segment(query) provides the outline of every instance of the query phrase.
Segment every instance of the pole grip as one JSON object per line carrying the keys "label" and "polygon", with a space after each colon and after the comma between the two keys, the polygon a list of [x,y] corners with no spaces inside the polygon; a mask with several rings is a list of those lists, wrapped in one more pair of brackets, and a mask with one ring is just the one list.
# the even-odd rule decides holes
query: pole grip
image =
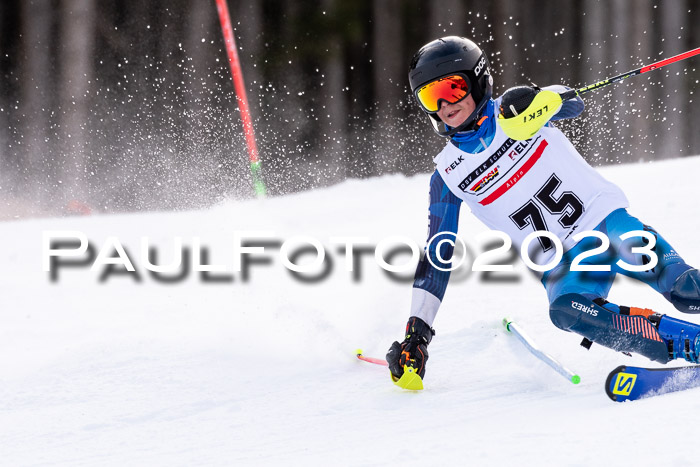
{"label": "pole grip", "polygon": [[564,101],[569,100],[574,98],[578,95],[578,91],[573,89],[568,91],[561,93],[560,94],[562,101]]}

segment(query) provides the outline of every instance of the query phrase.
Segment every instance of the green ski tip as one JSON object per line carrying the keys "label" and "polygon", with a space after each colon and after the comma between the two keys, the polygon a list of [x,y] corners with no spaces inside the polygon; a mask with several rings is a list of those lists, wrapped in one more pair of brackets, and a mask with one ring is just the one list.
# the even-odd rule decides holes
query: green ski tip
{"label": "green ski tip", "polygon": [[503,318],[502,323],[508,332],[510,332],[509,326],[512,321],[509,318],[505,317],[507,318]]}
{"label": "green ski tip", "polygon": [[579,384],[581,380],[580,376],[578,375],[573,375],[571,378],[571,382],[574,384]]}

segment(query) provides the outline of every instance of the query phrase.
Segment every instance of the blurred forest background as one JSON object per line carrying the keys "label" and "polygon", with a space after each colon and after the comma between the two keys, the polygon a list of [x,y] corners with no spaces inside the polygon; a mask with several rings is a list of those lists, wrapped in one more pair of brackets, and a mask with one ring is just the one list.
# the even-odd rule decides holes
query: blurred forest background
{"label": "blurred forest background", "polygon": [[[432,158],[444,144],[411,101],[407,85],[407,65],[412,54],[425,42],[449,34],[471,37],[488,52],[497,95],[515,84],[562,84],[579,87],[700,46],[700,0],[440,0],[228,0],[253,115],[265,182],[272,196],[337,183],[351,177],[369,177],[389,173],[413,174],[432,171]],[[214,0],[112,0],[1,0],[0,5],[0,217],[204,207],[228,197],[254,197],[245,143]],[[697,103],[700,59],[696,57],[587,95],[585,116],[561,126],[593,165],[658,159],[700,154],[700,109]]]}

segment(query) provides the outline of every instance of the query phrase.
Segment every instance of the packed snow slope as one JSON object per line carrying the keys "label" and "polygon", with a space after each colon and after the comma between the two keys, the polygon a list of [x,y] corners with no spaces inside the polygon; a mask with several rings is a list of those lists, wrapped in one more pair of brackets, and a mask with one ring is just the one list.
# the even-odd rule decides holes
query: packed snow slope
{"label": "packed snow slope", "polygon": [[[520,261],[514,274],[485,280],[481,273],[456,273],[435,323],[437,333],[431,345],[424,392],[406,392],[391,383],[386,369],[356,360],[354,350],[361,346],[367,355],[382,357],[392,341],[401,338],[410,307],[411,281],[391,281],[370,255],[361,256],[356,280],[346,269],[346,259],[330,241],[331,237],[366,237],[372,245],[391,236],[407,236],[422,246],[426,230],[429,174],[412,177],[387,176],[274,199],[229,202],[204,211],[29,220],[0,223],[0,287],[0,465],[423,465],[693,465],[698,455],[694,447],[700,402],[700,389],[629,403],[612,403],[602,390],[607,373],[620,364],[659,366],[594,345],[588,352],[579,345],[580,337],[556,329],[549,320],[544,289]],[[601,172],[627,191],[633,214],[659,230],[691,264],[700,265],[697,183],[700,157],[602,168]],[[269,263],[253,263],[246,281],[239,272],[213,273],[221,282],[204,281],[190,260],[181,277],[170,274],[170,284],[155,279],[143,265],[141,237],[147,237],[158,252],[155,264],[166,264],[175,257],[175,237],[191,248],[198,237],[209,256],[201,262],[233,269],[233,246],[236,233],[268,230],[280,241],[301,235],[320,240],[333,262],[327,277],[312,283],[295,280],[281,261],[278,248],[265,248]],[[42,269],[42,233],[46,231],[83,231],[97,254],[112,236],[122,243],[138,274],[119,274],[124,268],[59,267],[55,282]],[[529,354],[500,324],[505,315],[517,321],[543,348],[583,377],[576,387]],[[610,300],[683,317],[650,289],[621,278],[615,282]],[[474,251],[482,250],[475,237],[486,229],[464,208],[459,233]],[[408,255],[394,258],[396,264],[407,261]]]}

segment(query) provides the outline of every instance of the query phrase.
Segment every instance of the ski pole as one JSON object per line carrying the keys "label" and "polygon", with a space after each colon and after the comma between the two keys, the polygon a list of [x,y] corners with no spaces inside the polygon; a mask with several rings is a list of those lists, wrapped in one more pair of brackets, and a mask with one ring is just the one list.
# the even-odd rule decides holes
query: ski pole
{"label": "ski pole", "polygon": [[541,350],[527,334],[515,323],[507,318],[504,318],[502,322],[506,329],[508,331],[514,334],[532,354],[554,369],[558,373],[565,377],[574,384],[579,384],[581,377],[565,367],[551,356]]}
{"label": "ski pole", "polygon": [[384,366],[388,366],[388,364],[385,360],[371,357],[367,357],[363,355],[363,353],[362,349],[357,349],[356,351],[356,355],[358,359],[371,363]]}
{"label": "ski pole", "polygon": [[[524,102],[517,94],[517,87],[513,95],[509,97],[510,91],[505,93],[501,102],[501,108],[511,109],[513,117],[506,117],[502,109],[497,121],[506,135],[515,140],[525,140],[530,138],[556,114],[563,101],[575,98],[580,95],[646,72],[651,71],[681,60],[700,54],[700,47],[683,53],[601,81],[578,89],[574,89],[560,93],[549,90],[543,90],[537,93],[531,101],[527,98]],[[527,105],[527,108],[519,109],[523,105]]]}
{"label": "ski pole", "polygon": [[648,72],[665,66],[691,57],[700,54],[700,47],[699,47],[666,59],[647,65],[641,67],[621,74],[575,90],[571,90],[560,94],[563,100],[567,100],[588,92],[599,89],[605,86],[622,81],[627,78]]}

